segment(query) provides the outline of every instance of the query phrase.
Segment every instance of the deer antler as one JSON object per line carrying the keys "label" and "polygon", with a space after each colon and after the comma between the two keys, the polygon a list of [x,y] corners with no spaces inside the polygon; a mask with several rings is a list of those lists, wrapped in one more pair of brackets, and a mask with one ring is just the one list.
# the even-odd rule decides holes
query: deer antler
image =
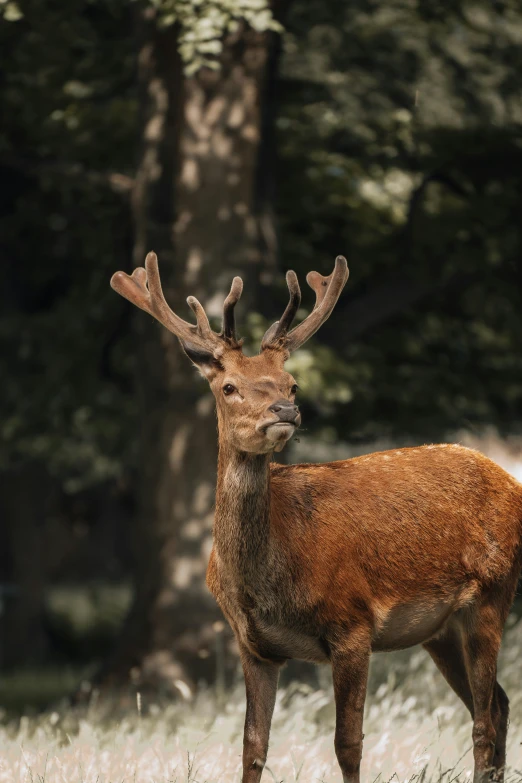
{"label": "deer antler", "polygon": [[239,277],[234,277],[231,287],[230,292],[224,301],[223,312],[222,333],[225,338],[233,342],[236,342],[235,326],[234,309],[237,302],[241,296],[243,288],[243,280]]}
{"label": "deer antler", "polygon": [[261,350],[281,344],[290,352],[295,351],[311,337],[329,317],[348,279],[349,273],[346,259],[342,256],[337,256],[333,272],[326,277],[314,271],[308,273],[306,280],[308,284],[314,291],[316,295],[316,301],[312,312],[297,326],[288,333],[288,330],[299,306],[301,297],[299,286],[296,275],[293,271],[289,271],[286,277],[290,295],[290,300],[281,319],[270,327],[265,334],[262,341]]}
{"label": "deer antler", "polygon": [[190,324],[175,314],[166,302],[161,284],[156,253],[151,252],[146,256],[145,267],[137,267],[130,276],[123,272],[116,272],[111,279],[111,288],[135,305],[146,311],[180,339],[182,344],[208,351],[218,346],[223,338],[235,343],[235,335],[233,309],[241,294],[243,284],[241,278],[235,277],[230,292],[224,303],[223,322],[223,334],[219,335],[212,331],[204,308],[195,297],[189,296],[186,301],[196,315],[197,325]]}
{"label": "deer antler", "polygon": [[263,338],[261,348],[262,350],[278,343],[287,333],[298,309],[301,301],[301,293],[297,277],[293,270],[289,270],[286,275],[286,280],[290,296],[288,304],[280,320],[275,322],[267,331]]}
{"label": "deer antler", "polygon": [[[194,296],[188,296],[187,302],[196,316],[197,325],[191,324],[176,315],[166,302],[161,284],[156,253],[151,252],[146,256],[145,267],[138,267],[130,276],[123,272],[116,272],[111,279],[111,286],[118,293],[151,315],[179,338],[185,348],[198,349],[209,352],[225,342],[234,347],[240,347],[235,334],[234,309],[242,293],[243,283],[240,277],[234,277],[229,294],[224,301],[222,333],[218,335],[211,328],[204,308]],[[290,296],[288,304],[281,318],[268,329],[263,338],[261,349],[280,346],[292,353],[311,337],[330,315],[348,278],[347,259],[338,255],[333,273],[326,277],[311,271],[307,276],[307,283],[316,292],[315,308],[303,322],[290,331],[290,327],[301,302],[301,293],[296,274],[292,271],[287,272],[286,278]]]}

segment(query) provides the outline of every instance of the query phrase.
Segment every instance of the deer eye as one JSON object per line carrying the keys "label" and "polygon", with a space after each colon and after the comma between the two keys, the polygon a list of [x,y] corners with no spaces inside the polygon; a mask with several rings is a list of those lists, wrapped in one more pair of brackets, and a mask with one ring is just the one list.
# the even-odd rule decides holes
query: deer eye
{"label": "deer eye", "polygon": [[294,395],[297,393],[298,389],[299,388],[297,384],[294,384],[291,388],[291,394]]}
{"label": "deer eye", "polygon": [[226,384],[223,388],[223,392],[225,396],[228,396],[232,394],[237,389],[231,384]]}

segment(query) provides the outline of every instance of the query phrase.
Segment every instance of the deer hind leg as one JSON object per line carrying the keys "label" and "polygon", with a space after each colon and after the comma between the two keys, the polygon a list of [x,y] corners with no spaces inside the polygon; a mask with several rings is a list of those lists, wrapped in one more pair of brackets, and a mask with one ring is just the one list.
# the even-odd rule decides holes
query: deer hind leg
{"label": "deer hind leg", "polygon": [[[473,720],[474,714],[473,695],[466,662],[466,653],[464,647],[464,633],[457,619],[452,619],[442,635],[424,644],[424,646],[448,683],[465,705]],[[508,698],[499,683],[495,681],[495,689],[492,704],[492,720],[496,735],[492,765],[495,771],[495,780],[499,783],[503,780],[506,755],[506,744],[509,708]]]}
{"label": "deer hind leg", "polygon": [[331,645],[331,654],[336,713],[335,746],[336,755],[343,775],[343,783],[359,783],[360,765],[362,754],[363,730],[363,715],[366,693],[369,662],[371,650],[370,635],[366,633],[352,632],[348,638]]}
{"label": "deer hind leg", "polygon": [[505,761],[505,746],[507,730],[508,704],[505,694],[496,680],[498,655],[506,612],[498,606],[493,596],[485,596],[479,604],[474,606],[466,615],[466,622],[464,626],[464,649],[469,680],[473,698],[473,737],[475,769],[474,776],[474,783],[483,783],[489,780],[493,773],[495,779],[502,778]]}
{"label": "deer hind leg", "polygon": [[509,712],[509,700],[505,692],[497,681],[496,683],[493,710],[493,720],[496,731],[496,736],[495,751],[493,761],[493,765],[495,770],[494,777],[498,783],[503,783],[506,760],[506,746]]}
{"label": "deer hind leg", "polygon": [[427,642],[423,645],[450,686],[459,697],[467,708],[473,718],[474,711],[473,706],[473,697],[467,670],[461,629],[457,622],[450,620],[443,633],[439,636]]}

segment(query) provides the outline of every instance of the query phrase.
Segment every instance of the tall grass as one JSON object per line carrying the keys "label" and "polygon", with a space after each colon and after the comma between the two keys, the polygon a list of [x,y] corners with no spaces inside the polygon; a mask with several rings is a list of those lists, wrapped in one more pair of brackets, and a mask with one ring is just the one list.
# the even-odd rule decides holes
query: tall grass
{"label": "tall grass", "polygon": [[[163,710],[152,707],[147,715],[140,716],[139,703],[129,707],[125,720],[108,722],[94,704],[81,717],[70,711],[57,711],[0,727],[0,783],[225,783],[240,781],[241,741],[244,701],[241,683],[219,704],[212,692],[200,692],[193,703],[179,702]],[[446,783],[468,780],[472,771],[471,724],[468,714],[422,649],[373,657],[365,719],[365,736],[362,775],[365,781],[413,780]],[[279,693],[274,716],[268,763],[262,781],[341,783],[341,778],[333,751],[334,706],[331,688],[325,671],[323,688],[313,690],[309,686],[293,684]],[[499,678],[511,700],[511,724],[508,743],[508,781],[522,781],[522,679],[522,622],[511,616],[501,652]]]}

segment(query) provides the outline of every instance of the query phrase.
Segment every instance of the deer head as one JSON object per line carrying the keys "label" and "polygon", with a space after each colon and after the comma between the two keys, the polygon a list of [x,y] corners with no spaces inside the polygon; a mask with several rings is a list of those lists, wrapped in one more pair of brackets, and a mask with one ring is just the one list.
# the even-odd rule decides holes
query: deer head
{"label": "deer head", "polygon": [[263,337],[260,354],[252,357],[245,356],[235,332],[234,308],[241,295],[243,286],[241,278],[235,277],[223,307],[223,321],[221,333],[213,332],[203,306],[194,296],[188,296],[187,302],[195,314],[197,323],[193,325],[178,317],[168,306],[162,291],[156,254],[148,253],[144,267],[137,268],[130,276],[123,272],[116,272],[111,279],[112,288],[135,305],[146,311],[177,336],[185,353],[207,379],[216,399],[221,442],[225,441],[238,451],[261,454],[282,450],[302,421],[295,400],[297,385],[294,379],[283,367],[290,354],[306,342],[329,317],[348,278],[347,259],[338,255],[333,273],[325,277],[314,271],[307,274],[307,282],[316,294],[315,306],[309,316],[294,328],[290,327],[301,300],[301,294],[296,274],[290,270],[286,276],[290,297],[282,317],[269,328]]}

